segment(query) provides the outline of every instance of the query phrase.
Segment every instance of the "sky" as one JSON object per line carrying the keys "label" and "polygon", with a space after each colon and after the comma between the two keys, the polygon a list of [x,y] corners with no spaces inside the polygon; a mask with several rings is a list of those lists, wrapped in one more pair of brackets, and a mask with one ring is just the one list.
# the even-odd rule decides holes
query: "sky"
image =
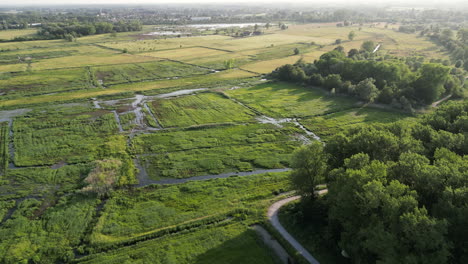
{"label": "sky", "polygon": [[458,6],[466,6],[468,1],[466,0],[446,0],[442,1],[438,0],[253,0],[255,1],[249,0],[13,0],[0,0],[0,7],[4,6],[47,5],[57,5],[76,4],[85,5],[120,4],[140,5],[151,4],[164,4],[171,3],[175,4],[186,3],[197,4],[204,3],[211,4],[215,3],[226,4],[245,3],[250,4],[273,3],[285,3],[298,5],[304,3],[308,5],[328,5],[332,4],[349,5],[363,4],[370,5],[409,6],[439,6],[443,5]]}

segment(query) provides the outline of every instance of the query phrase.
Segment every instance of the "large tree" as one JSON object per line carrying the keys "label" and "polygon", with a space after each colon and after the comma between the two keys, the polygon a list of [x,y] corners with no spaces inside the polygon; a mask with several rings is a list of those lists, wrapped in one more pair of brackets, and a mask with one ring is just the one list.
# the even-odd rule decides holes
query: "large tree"
{"label": "large tree", "polygon": [[294,152],[291,163],[293,170],[291,174],[291,179],[294,186],[299,193],[304,197],[312,199],[316,196],[314,196],[315,187],[324,180],[324,177],[327,170],[327,157],[323,150],[323,144],[315,140],[313,143],[301,148]]}
{"label": "large tree", "polygon": [[367,78],[362,81],[358,83],[355,89],[355,91],[360,99],[365,101],[368,102],[372,102],[376,99],[379,94],[379,90],[377,88],[374,84],[375,80],[371,78]]}
{"label": "large tree", "polygon": [[449,75],[450,68],[440,64],[430,63],[423,65],[420,71],[420,77],[413,83],[414,89],[414,97],[422,101],[427,104],[429,104],[437,100],[445,91],[444,84],[447,79]]}

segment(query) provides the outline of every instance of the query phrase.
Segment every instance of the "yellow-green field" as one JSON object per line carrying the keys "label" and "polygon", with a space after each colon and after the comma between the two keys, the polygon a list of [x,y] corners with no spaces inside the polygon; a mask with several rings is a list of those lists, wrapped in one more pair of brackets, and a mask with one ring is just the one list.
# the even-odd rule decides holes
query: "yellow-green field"
{"label": "yellow-green field", "polygon": [[27,37],[35,35],[37,33],[37,29],[21,29],[19,30],[1,30],[0,33],[0,40],[11,40],[15,38],[16,37]]}

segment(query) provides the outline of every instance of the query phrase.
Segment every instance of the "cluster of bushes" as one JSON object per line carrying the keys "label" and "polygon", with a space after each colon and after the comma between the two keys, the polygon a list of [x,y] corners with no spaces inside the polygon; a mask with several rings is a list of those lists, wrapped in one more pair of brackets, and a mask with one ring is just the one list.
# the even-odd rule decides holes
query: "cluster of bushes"
{"label": "cluster of bushes", "polygon": [[142,30],[142,24],[137,21],[128,21],[126,22],[121,21],[114,23],[105,22],[73,23],[51,23],[42,25],[41,29],[39,30],[38,35],[49,38],[64,38],[69,40],[73,38],[90,35],[117,32],[139,31]]}
{"label": "cluster of bushes", "polygon": [[293,65],[288,64],[278,68],[270,75],[274,78],[284,81],[305,83],[326,88],[332,93],[348,94],[356,97],[361,100],[368,102],[376,101],[380,103],[389,104],[411,110],[413,105],[427,105],[439,99],[444,95],[451,94],[457,97],[463,97],[464,78],[463,71],[435,63],[421,63],[416,67],[414,62],[409,60],[411,67],[402,60],[394,59],[367,59],[362,54],[368,54],[373,45],[366,45],[368,49],[363,51],[352,50],[347,55],[339,48],[324,54],[313,63],[306,63],[301,60]]}
{"label": "cluster of bushes", "polygon": [[[320,144],[309,146],[313,151],[306,155],[295,155],[293,181],[297,189],[306,197],[305,204],[314,204],[313,191],[315,186],[306,182],[317,182],[301,176],[304,171],[312,171],[314,176],[323,176],[327,180],[328,192],[325,201],[328,223],[325,233],[332,245],[338,245],[347,252],[353,263],[465,263],[468,259],[468,250],[466,246],[468,201],[467,191],[468,177],[467,155],[468,151],[467,123],[468,117],[468,102],[451,102],[416,121],[404,121],[383,125],[364,126],[348,130],[335,136],[324,146]],[[309,206],[304,206],[302,223],[312,223],[314,211],[308,210]]]}

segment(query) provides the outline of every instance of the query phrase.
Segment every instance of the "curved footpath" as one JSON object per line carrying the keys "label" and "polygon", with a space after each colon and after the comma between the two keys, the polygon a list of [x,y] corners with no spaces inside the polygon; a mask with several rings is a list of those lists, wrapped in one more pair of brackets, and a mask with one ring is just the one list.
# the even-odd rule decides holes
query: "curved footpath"
{"label": "curved footpath", "polygon": [[281,224],[278,217],[278,213],[280,208],[286,204],[290,202],[302,198],[299,196],[293,196],[279,201],[270,206],[267,213],[269,220],[273,226],[292,246],[310,263],[315,264],[320,264],[302,245],[291,236]]}

